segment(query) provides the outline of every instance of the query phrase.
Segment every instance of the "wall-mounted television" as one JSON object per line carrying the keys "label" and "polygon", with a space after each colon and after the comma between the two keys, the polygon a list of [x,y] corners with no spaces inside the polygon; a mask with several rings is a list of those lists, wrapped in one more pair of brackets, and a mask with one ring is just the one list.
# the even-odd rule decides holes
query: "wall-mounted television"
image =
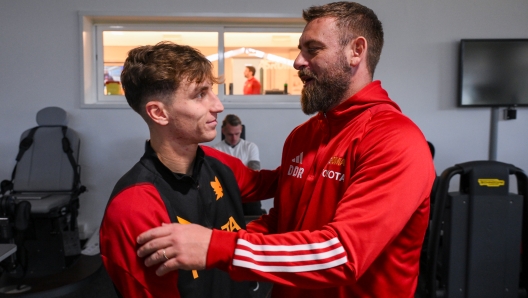
{"label": "wall-mounted television", "polygon": [[528,106],[528,39],[462,39],[460,42],[458,88],[458,107],[505,107]]}

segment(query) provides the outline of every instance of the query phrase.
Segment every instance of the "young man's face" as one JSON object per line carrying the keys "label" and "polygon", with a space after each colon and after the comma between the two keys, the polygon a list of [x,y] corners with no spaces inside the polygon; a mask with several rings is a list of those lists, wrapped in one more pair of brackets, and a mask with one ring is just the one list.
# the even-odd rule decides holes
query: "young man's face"
{"label": "young man's face", "polygon": [[241,135],[242,131],[242,125],[232,126],[230,124],[226,124],[222,129],[222,133],[224,134],[226,143],[230,145],[231,146],[235,146],[240,140]]}
{"label": "young man's face", "polygon": [[216,136],[217,114],[223,111],[224,107],[216,95],[212,92],[212,85],[209,81],[198,84],[194,82],[189,82],[184,79],[181,83],[173,98],[172,102],[168,109],[169,113],[172,136],[178,143],[185,144],[197,144],[212,141]]}

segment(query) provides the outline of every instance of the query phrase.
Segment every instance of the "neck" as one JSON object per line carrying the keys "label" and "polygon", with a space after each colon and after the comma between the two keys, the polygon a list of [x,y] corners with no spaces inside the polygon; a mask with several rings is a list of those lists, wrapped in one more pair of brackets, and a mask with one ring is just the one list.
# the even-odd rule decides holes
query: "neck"
{"label": "neck", "polygon": [[341,103],[347,100],[354,95],[360,91],[373,81],[370,76],[365,76],[354,79],[351,83],[349,90],[344,94],[343,98],[340,103]]}
{"label": "neck", "polygon": [[184,145],[176,143],[167,138],[159,138],[151,134],[151,138],[150,142],[153,149],[156,153],[160,161],[169,169],[173,172],[183,174],[192,175],[193,167],[197,149],[199,144],[192,144]]}
{"label": "neck", "polygon": [[237,142],[238,143],[231,145],[233,144],[231,144],[226,141],[225,142],[226,144],[233,148],[235,147],[240,143],[241,139]]}

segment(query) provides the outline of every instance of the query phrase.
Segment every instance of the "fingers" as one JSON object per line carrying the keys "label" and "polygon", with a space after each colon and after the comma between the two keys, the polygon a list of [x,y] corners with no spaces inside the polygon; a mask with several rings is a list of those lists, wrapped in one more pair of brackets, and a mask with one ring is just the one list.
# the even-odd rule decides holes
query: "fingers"
{"label": "fingers", "polygon": [[170,248],[161,249],[152,254],[146,258],[144,262],[147,267],[156,266],[154,265],[159,265],[156,271],[156,275],[162,276],[172,271],[180,269],[186,269],[186,265],[185,267],[184,264],[180,263],[176,256],[173,255]]}
{"label": "fingers", "polygon": [[147,267],[149,267],[171,260],[172,256],[171,258],[170,250],[167,248],[163,249],[160,249],[151,254],[147,257],[145,258],[144,263]]}
{"label": "fingers", "polygon": [[168,224],[162,223],[162,226],[151,229],[141,234],[137,237],[137,243],[140,245],[145,243],[153,239],[162,237],[167,236],[171,234],[171,226],[174,225],[178,225],[176,224]]}
{"label": "fingers", "polygon": [[176,270],[180,268],[180,264],[178,262],[176,258],[170,258],[169,260],[160,265],[156,271],[156,275],[161,276],[162,276],[172,271]]}
{"label": "fingers", "polygon": [[168,247],[172,245],[171,239],[171,235],[173,230],[177,228],[180,224],[171,224],[167,225],[164,225],[161,227],[154,228],[145,232],[141,234],[137,237],[137,242],[140,247],[137,252],[138,257],[144,257],[154,253],[159,250]]}
{"label": "fingers", "polygon": [[160,250],[170,246],[170,239],[164,238],[156,238],[140,246],[140,247],[137,252],[138,257],[143,257],[148,256],[152,254],[157,255],[160,253]]}

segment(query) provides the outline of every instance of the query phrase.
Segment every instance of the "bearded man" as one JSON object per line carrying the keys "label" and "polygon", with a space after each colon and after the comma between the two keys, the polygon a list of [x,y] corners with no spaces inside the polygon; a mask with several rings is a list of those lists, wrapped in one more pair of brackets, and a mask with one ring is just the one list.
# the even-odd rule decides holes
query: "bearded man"
{"label": "bearded man", "polygon": [[[301,99],[302,110],[307,114],[318,113],[291,132],[284,145],[274,206],[268,214],[249,224],[246,231],[228,232],[208,229],[195,225],[169,225],[147,231],[138,237],[138,255],[145,258],[147,266],[160,265],[156,273],[163,275],[175,269],[218,268],[227,272],[236,280],[264,280],[274,282],[272,297],[414,297],[418,279],[420,252],[428,223],[430,191],[435,177],[434,167],[427,143],[419,128],[403,114],[397,104],[389,98],[380,81],[373,81],[373,74],[380,57],[383,43],[383,27],[372,10],[355,2],[337,2],[306,9],[302,14],[307,23],[299,41],[300,52],[294,64],[304,84]],[[198,252],[191,239],[197,235],[211,238],[200,244],[204,251]],[[164,260],[161,250],[166,251],[171,260]]]}

